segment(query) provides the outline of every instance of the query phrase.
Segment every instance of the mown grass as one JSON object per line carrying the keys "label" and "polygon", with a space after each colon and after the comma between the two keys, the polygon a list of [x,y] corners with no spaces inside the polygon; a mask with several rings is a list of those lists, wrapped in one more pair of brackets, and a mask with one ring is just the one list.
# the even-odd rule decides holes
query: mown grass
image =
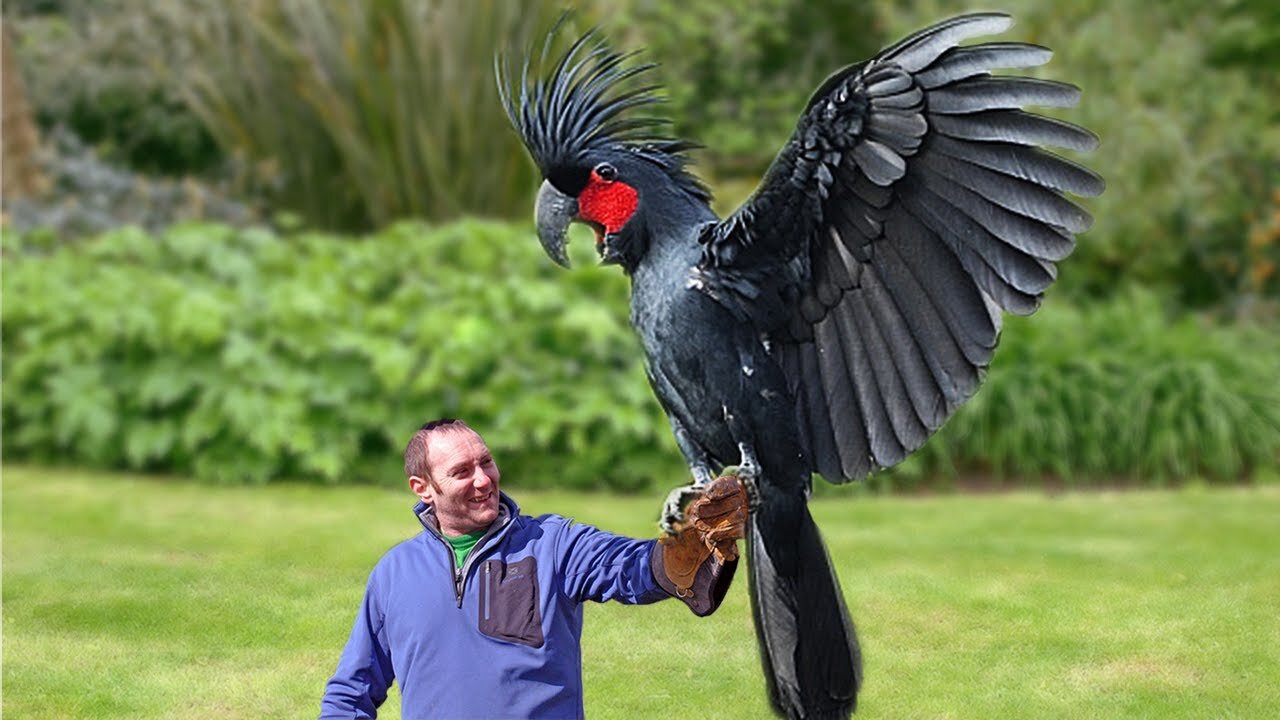
{"label": "mown grass", "polygon": [[[1039,495],[821,498],[812,505],[837,562],[864,644],[867,677],[860,718],[1255,718],[1280,716],[1280,487]],[[10,466],[3,473],[4,712],[12,718],[304,718],[316,715],[319,695],[346,636],[369,569],[385,548],[415,532],[408,491],[290,485],[253,488],[206,487],[183,481]],[[584,643],[589,718],[693,717],[706,719],[767,717],[743,582],[738,583],[718,615],[699,621],[674,602],[640,608],[589,606]],[[618,532],[650,536],[659,498],[521,492],[511,478],[506,485],[529,512],[560,512]],[[381,716],[399,718],[394,694]]]}

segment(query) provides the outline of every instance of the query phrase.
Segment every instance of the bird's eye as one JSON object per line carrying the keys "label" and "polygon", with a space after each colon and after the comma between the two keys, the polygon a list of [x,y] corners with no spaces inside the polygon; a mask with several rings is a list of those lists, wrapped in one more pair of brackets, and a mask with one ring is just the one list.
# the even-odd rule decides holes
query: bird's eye
{"label": "bird's eye", "polygon": [[617,171],[615,167],[606,162],[607,163],[601,163],[595,167],[595,172],[602,180],[609,181],[613,181],[617,176]]}

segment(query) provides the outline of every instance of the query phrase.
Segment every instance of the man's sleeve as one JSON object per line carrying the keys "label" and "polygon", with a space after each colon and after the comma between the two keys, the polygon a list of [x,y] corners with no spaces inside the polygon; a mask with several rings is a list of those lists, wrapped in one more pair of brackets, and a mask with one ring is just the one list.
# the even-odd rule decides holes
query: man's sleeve
{"label": "man's sleeve", "polygon": [[677,596],[698,615],[708,615],[720,604],[733,576],[736,560],[723,565],[711,559],[706,570],[687,592],[664,586],[658,579],[662,570],[662,551],[656,540],[638,540],[612,534],[587,525],[572,524],[564,530],[560,546],[560,557],[565,594],[580,601],[592,600],[599,602],[614,600],[629,604],[646,604]]}
{"label": "man's sleeve", "polygon": [[321,705],[320,720],[342,720],[377,718],[377,708],[385,701],[388,688],[395,678],[385,628],[385,618],[378,601],[373,575],[371,575],[360,609],[356,616],[350,636],[340,658],[336,671],[327,683]]}

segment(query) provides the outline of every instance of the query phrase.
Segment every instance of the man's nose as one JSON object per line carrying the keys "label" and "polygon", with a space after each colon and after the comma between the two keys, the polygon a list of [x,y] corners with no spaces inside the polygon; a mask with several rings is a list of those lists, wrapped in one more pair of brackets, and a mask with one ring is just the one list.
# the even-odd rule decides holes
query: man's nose
{"label": "man's nose", "polygon": [[477,466],[473,472],[473,476],[472,481],[474,486],[478,487],[482,487],[487,484],[491,483],[491,479],[482,466]]}

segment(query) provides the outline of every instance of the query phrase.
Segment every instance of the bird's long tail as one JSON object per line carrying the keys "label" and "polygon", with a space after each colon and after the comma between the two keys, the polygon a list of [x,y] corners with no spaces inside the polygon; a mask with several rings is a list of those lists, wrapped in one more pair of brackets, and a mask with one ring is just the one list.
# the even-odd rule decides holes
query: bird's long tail
{"label": "bird's long tail", "polygon": [[771,498],[753,511],[747,537],[751,604],[771,704],[781,715],[794,720],[847,719],[856,707],[856,695],[861,682],[861,657],[855,631],[823,542],[802,495]]}

